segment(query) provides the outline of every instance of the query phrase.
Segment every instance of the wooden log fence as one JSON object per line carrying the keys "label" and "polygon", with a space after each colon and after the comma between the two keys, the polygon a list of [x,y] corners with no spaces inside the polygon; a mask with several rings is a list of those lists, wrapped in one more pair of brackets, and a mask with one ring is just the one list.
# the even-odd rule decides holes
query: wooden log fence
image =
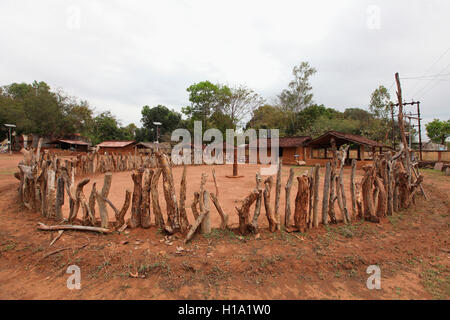
{"label": "wooden log fence", "polygon": [[[41,213],[44,218],[53,219],[60,224],[54,226],[40,225],[39,230],[75,230],[108,233],[127,228],[151,228],[153,219],[156,227],[169,234],[178,233],[184,234],[186,243],[197,233],[207,234],[211,232],[211,212],[210,199],[221,219],[220,230],[230,228],[228,215],[220,204],[219,187],[214,169],[212,171],[215,192],[206,191],[207,174],[202,173],[199,191],[194,193],[194,200],[190,207],[194,223],[190,225],[186,208],[187,175],[188,167],[184,166],[180,184],[179,199],[175,192],[175,183],[169,157],[163,153],[157,152],[151,156],[93,153],[71,159],[62,159],[41,151],[42,141],[39,141],[37,150],[21,150],[24,157],[15,176],[19,181],[19,199],[24,207]],[[349,146],[344,145],[338,150],[332,140],[333,159],[326,164],[323,185],[322,208],[319,203],[320,165],[297,177],[294,168],[290,168],[285,187],[285,209],[280,209],[282,166],[279,162],[275,184],[273,176],[266,178],[263,185],[260,172],[256,172],[256,188],[249,193],[236,208],[239,220],[237,231],[241,234],[260,233],[258,222],[261,210],[265,210],[270,232],[280,232],[282,221],[285,226],[282,230],[303,232],[330,223],[350,223],[359,219],[375,222],[411,206],[418,195],[424,194],[422,185],[423,177],[414,169],[405,166],[416,166],[405,160],[409,153],[403,147],[396,153],[388,152],[374,157],[373,163],[363,167],[364,175],[356,182],[356,160],[352,160],[348,186],[344,181],[346,160]],[[126,190],[123,205],[118,209],[108,198],[113,181],[113,172],[130,171],[134,186],[133,191]],[[93,182],[88,199],[84,193],[84,187],[92,180],[82,175],[104,172],[104,182],[101,189]],[[159,201],[158,186],[161,175],[167,211],[165,222]],[[291,190],[296,179],[297,185],[292,224]],[[70,206],[68,219],[63,219],[62,208],[66,200]],[[107,209],[107,205],[113,210],[115,221],[110,221]],[[351,194],[351,212],[347,205],[346,189]],[[336,200],[339,207],[340,216],[334,207]],[[125,216],[131,210],[130,220],[125,221]],[[274,188],[275,199],[270,199]],[[253,218],[249,215],[254,205]],[[98,210],[99,222],[96,216],[96,206]],[[75,183],[75,175],[81,177]],[[81,208],[82,216],[77,218]],[[280,215],[284,211],[284,220]]]}

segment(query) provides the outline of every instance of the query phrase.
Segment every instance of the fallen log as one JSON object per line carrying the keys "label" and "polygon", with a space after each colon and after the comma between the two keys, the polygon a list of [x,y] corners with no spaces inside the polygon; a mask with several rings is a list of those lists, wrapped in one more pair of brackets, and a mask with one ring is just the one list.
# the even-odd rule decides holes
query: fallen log
{"label": "fallen log", "polygon": [[49,226],[42,223],[38,223],[38,228],[39,230],[48,231],[69,230],[85,231],[89,231],[103,233],[110,233],[113,231],[111,230],[106,228],[89,226],[69,225],[55,225]]}

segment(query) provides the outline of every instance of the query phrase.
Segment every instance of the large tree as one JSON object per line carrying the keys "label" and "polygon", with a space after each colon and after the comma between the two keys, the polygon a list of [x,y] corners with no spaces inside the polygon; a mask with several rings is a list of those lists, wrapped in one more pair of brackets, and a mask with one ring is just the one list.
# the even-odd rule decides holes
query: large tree
{"label": "large tree", "polygon": [[427,124],[426,123],[426,128],[427,134],[431,141],[435,143],[444,145],[446,141],[447,138],[450,137],[450,119],[446,121],[440,121],[439,119],[435,119]]}
{"label": "large tree", "polygon": [[316,69],[310,66],[308,62],[303,62],[299,65],[294,67],[292,73],[294,79],[288,84],[289,89],[284,89],[278,97],[280,106],[285,111],[289,121],[289,125],[287,129],[287,134],[294,134],[297,129],[296,119],[297,117],[297,113],[309,106],[313,104],[313,98],[312,87],[310,83],[310,77],[316,73]]}
{"label": "large tree", "polygon": [[251,89],[243,85],[241,85],[231,89],[231,95],[227,104],[224,105],[224,114],[228,116],[231,120],[232,126],[236,127],[242,125],[242,121],[245,117],[250,115],[253,111],[264,104],[264,99],[257,93]]}
{"label": "large tree", "polygon": [[218,84],[214,84],[208,81],[204,81],[192,85],[187,88],[191,105],[182,109],[182,111],[188,118],[191,128],[193,125],[193,121],[202,121],[203,130],[214,127],[216,126],[211,119],[212,114],[219,112],[224,113],[225,106],[229,104],[232,93],[230,88],[226,86]]}
{"label": "large tree", "polygon": [[362,134],[367,137],[374,140],[386,143],[387,141],[392,143],[391,139],[392,125],[389,115],[391,110],[391,104],[389,91],[383,86],[380,86],[376,89],[375,89],[371,96],[369,107],[369,111],[372,113],[373,119],[367,123],[361,131]]}
{"label": "large tree", "polygon": [[156,141],[156,128],[153,122],[159,122],[162,124],[159,128],[161,137],[165,135],[170,135],[172,131],[178,128],[183,127],[182,121],[181,114],[162,105],[151,108],[147,105],[142,108],[141,113],[141,122],[146,132],[138,131],[139,135],[147,134],[151,135],[148,140]]}
{"label": "large tree", "polygon": [[120,121],[109,111],[105,111],[93,118],[93,125],[89,134],[89,136],[93,144],[97,144],[101,142],[111,140],[128,140],[121,127]]}

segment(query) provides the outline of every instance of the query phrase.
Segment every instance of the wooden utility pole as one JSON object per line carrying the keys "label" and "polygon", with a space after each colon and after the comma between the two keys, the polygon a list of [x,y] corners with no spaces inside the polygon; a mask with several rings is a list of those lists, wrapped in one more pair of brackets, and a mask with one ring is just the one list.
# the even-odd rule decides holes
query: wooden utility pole
{"label": "wooden utility pole", "polygon": [[401,136],[403,146],[405,151],[407,168],[406,168],[408,176],[409,185],[411,181],[411,166],[410,161],[411,161],[408,144],[406,138],[403,117],[403,106],[402,93],[399,75],[400,74],[396,73],[395,76],[397,87],[397,96],[399,109],[398,118],[399,125]]}

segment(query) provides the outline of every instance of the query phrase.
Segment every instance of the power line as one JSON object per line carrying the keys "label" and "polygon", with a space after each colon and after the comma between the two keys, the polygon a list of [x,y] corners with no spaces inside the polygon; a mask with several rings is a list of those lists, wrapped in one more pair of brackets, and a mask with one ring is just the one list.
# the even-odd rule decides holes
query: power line
{"label": "power line", "polygon": [[[417,91],[416,92],[414,95],[419,95],[424,93],[424,91],[426,91],[429,87],[429,85],[433,83],[433,82],[437,80],[438,79],[435,79],[431,80],[421,89]],[[438,74],[444,74],[444,73],[450,66],[450,64],[449,64]]]}
{"label": "power line", "polygon": [[[440,60],[450,51],[450,45],[444,52],[444,53],[440,55],[438,59],[425,71],[425,75],[429,73]],[[417,82],[411,89],[411,91],[415,89],[417,86],[419,82]]]}

